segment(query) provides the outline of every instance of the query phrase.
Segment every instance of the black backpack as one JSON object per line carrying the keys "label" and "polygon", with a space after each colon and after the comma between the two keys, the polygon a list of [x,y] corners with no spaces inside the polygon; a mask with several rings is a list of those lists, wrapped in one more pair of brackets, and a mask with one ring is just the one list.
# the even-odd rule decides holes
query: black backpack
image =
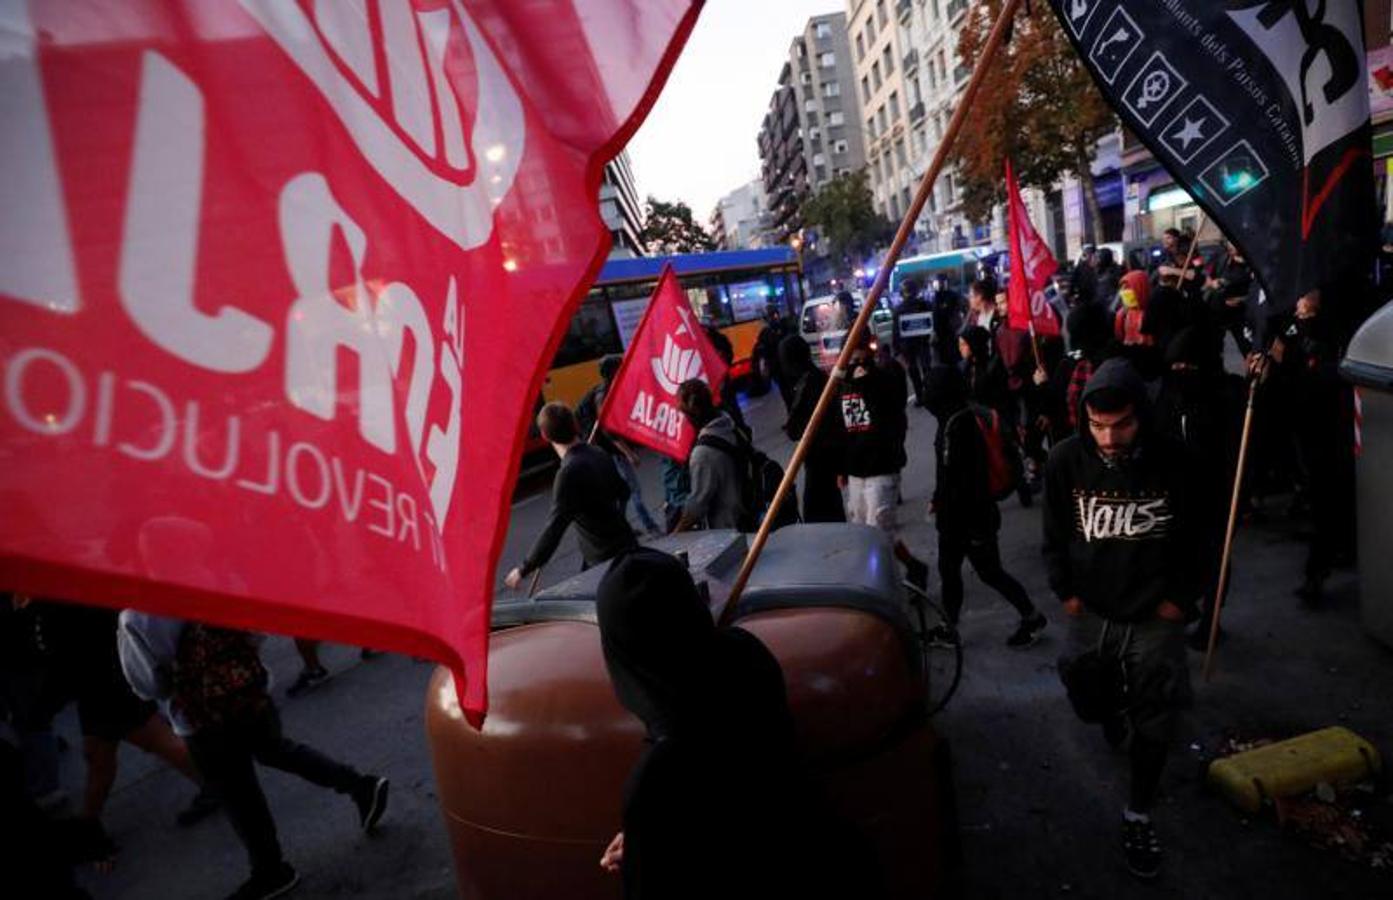
{"label": "black backpack", "polygon": [[[737,524],[742,532],[753,532],[758,528],[785,475],[785,470],[780,464],[756,448],[737,430],[735,444],[713,435],[700,435],[695,445],[713,448],[731,457],[741,480],[742,511]],[[774,530],[798,522],[796,486],[789,493],[779,510],[772,517]]]}

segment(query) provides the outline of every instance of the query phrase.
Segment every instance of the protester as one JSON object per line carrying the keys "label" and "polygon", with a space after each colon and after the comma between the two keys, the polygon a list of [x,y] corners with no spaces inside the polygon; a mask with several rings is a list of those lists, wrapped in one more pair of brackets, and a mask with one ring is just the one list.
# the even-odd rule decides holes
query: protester
{"label": "protester", "polygon": [[1080,407],[1082,394],[1093,373],[1110,355],[1113,344],[1112,331],[1105,310],[1092,304],[1075,306],[1066,317],[1066,328],[1069,337],[1070,353],[1054,368],[1050,383],[1050,394],[1054,404],[1049,413],[1052,439],[1057,443],[1077,432],[1080,420]]}
{"label": "protester", "polygon": [[1205,284],[1207,302],[1216,327],[1232,336],[1239,352],[1246,357],[1252,350],[1253,345],[1248,332],[1248,299],[1256,283],[1252,269],[1235,244],[1225,241],[1226,253],[1213,277],[1209,278]]}
{"label": "protester", "polygon": [[184,737],[198,771],[222,807],[249,856],[251,877],[231,896],[231,900],[261,900],[282,895],[298,884],[299,875],[283,856],[272,815],[257,778],[253,761],[285,771],[349,797],[357,809],[362,830],[371,832],[385,811],[389,785],[387,778],[362,773],[284,736],[279,714],[267,691],[268,677],[259,655],[259,639],[248,633],[125,610],[121,615],[118,641],[121,665],[134,691],[151,700],[168,700],[175,730]]}
{"label": "protester", "polygon": [[715,406],[709,386],[699,379],[691,379],[678,387],[679,409],[699,433],[688,460],[691,490],[675,530],[684,531],[699,527],[718,529],[739,528],[753,511],[748,509],[738,455],[746,440],[726,411]]}
{"label": "protester", "polygon": [[958,355],[957,337],[964,326],[964,302],[961,296],[948,286],[946,279],[940,277],[935,280],[932,308],[934,365],[957,365]]}
{"label": "protester", "polygon": [[931,308],[922,296],[918,282],[908,278],[901,287],[902,299],[893,314],[892,337],[893,354],[906,370],[915,394],[915,405],[924,407],[924,378],[932,364],[932,334],[928,331],[915,331],[909,335],[903,334],[906,323],[903,317],[931,314]]}
{"label": "protester", "polygon": [[962,563],[969,559],[982,582],[997,591],[1022,616],[1018,626],[1005,642],[1012,648],[1025,648],[1036,641],[1047,619],[1033,606],[1024,587],[1003,569],[997,535],[1002,520],[990,487],[986,444],[978,422],[978,411],[969,406],[963,376],[954,369],[939,366],[930,373],[928,396],[929,407],[938,424],[935,440],[936,480],[930,510],[938,530],[939,575],[947,625],[929,639],[954,642],[963,601]]}
{"label": "protester", "polygon": [[[863,840],[832,817],[799,764],[785,686],[778,662],[757,638],[740,628],[717,628],[686,567],[673,557],[650,549],[634,549],[615,560],[599,586],[597,612],[605,663],[618,701],[644,723],[648,741],[625,786],[621,830],[601,859],[602,867],[621,876],[625,900],[672,900],[877,897],[876,874]],[[719,838],[721,853],[710,853],[712,838]]]}
{"label": "protester", "polygon": [[511,570],[505,578],[505,586],[515,591],[526,576],[545,566],[556,550],[567,528],[575,523],[584,568],[607,560],[635,543],[636,539],[623,511],[630,492],[609,457],[603,450],[583,442],[575,416],[565,404],[553,402],[544,406],[537,419],[539,430],[562,462],[554,478],[551,509],[547,521],[521,565]]}
{"label": "protester", "polygon": [[969,314],[967,324],[983,327],[994,334],[1004,320],[1004,315],[999,311],[997,303],[998,291],[995,282],[989,279],[979,279],[970,285],[968,298]]}
{"label": "protester", "polygon": [[1035,456],[1024,456],[1027,477],[1020,480],[1017,487],[1017,496],[1023,508],[1032,505],[1032,489],[1044,460],[1043,439],[1036,432],[1036,419],[1032,395],[1039,366],[1035,347],[1038,342],[1029,331],[1012,327],[1004,313],[1008,303],[1007,294],[1003,292],[997,295],[995,308],[998,313],[992,325],[995,355],[1005,376],[1006,400],[1001,409],[1006,424],[1017,436],[1015,451],[1020,452],[1029,447],[1035,449]]}
{"label": "protester", "polygon": [[[737,430],[747,439],[752,439],[753,433],[745,418],[738,399],[738,393],[732,380],[727,375],[716,389],[716,395],[719,399],[720,408],[731,420]],[[732,343],[726,335],[712,325],[707,325],[704,329],[713,348],[728,370],[734,364],[734,352]]]}
{"label": "protester", "polygon": [[599,371],[602,380],[583,396],[575,411],[581,441],[593,444],[609,454],[619,474],[629,488],[629,500],[642,526],[650,536],[660,536],[666,532],[660,528],[643,500],[641,484],[637,472],[640,459],[636,451],[623,439],[597,427],[604,400],[622,363],[623,356],[611,353],[600,360]]}
{"label": "protester", "polygon": [[1080,258],[1074,268],[1072,276],[1071,293],[1079,304],[1092,304],[1098,302],[1098,276],[1096,266],[1097,249],[1093,243],[1083,244]]}
{"label": "protester", "polygon": [[787,320],[783,317],[779,305],[771,304],[766,307],[765,323],[756,338],[753,350],[753,363],[766,379],[772,380],[778,389],[786,411],[791,408],[794,393],[793,380],[783,369],[779,349],[784,339],[794,331]]}
{"label": "protester", "polygon": [[922,590],[927,586],[927,565],[914,556],[900,538],[897,521],[901,472],[907,462],[905,447],[908,425],[905,407],[906,400],[903,376],[888,372],[876,362],[869,340],[865,336],[852,351],[848,363],[848,377],[840,386],[838,399],[847,441],[842,467],[847,489],[848,521],[878,527],[891,536],[897,559],[906,566],[908,580]]}
{"label": "protester", "polygon": [[1168,278],[1173,286],[1185,262],[1182,246],[1184,242],[1184,236],[1178,228],[1166,228],[1162,235],[1162,245],[1158,250],[1154,251],[1149,274],[1149,278],[1153,286],[1161,286]]}
{"label": "protester", "polygon": [[[817,431],[812,437],[803,467],[803,523],[844,522],[846,518],[843,496],[837,482],[845,443],[845,432],[840,416],[828,413],[823,418]],[[779,348],[783,370],[794,386],[794,398],[783,430],[793,442],[802,439],[813,412],[827,384],[828,376],[813,363],[810,346],[799,334],[785,337]]]}
{"label": "protester", "polygon": [[967,397],[972,403],[995,410],[1005,415],[1009,404],[1006,373],[999,359],[992,351],[992,335],[985,327],[973,325],[963,330],[959,339],[959,351],[961,355],[960,369],[966,384]]}
{"label": "protester", "polygon": [[1134,368],[1124,360],[1109,360],[1093,375],[1083,396],[1084,421],[1077,435],[1057,445],[1050,455],[1046,477],[1044,545],[1050,583],[1069,616],[1080,619],[1074,635],[1079,646],[1101,645],[1103,654],[1125,660],[1126,705],[1104,729],[1110,740],[1120,742],[1130,730],[1131,788],[1123,823],[1123,848],[1127,869],[1140,878],[1153,878],[1160,872],[1162,849],[1151,819],[1178,711],[1190,698],[1184,627],[1193,616],[1200,585],[1198,568],[1200,524],[1196,519],[1192,467],[1184,449],[1157,435],[1151,424],[1144,385]]}
{"label": "protester", "polygon": [[1095,278],[1095,293],[1094,302],[1110,309],[1116,301],[1123,269],[1117,261],[1111,248],[1104,247],[1098,249],[1094,258]]}

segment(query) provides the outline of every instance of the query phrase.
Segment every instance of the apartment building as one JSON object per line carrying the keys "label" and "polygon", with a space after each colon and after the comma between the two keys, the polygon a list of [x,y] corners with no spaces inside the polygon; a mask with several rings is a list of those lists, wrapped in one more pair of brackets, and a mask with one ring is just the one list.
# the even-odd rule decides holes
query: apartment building
{"label": "apartment building", "polygon": [[909,96],[903,74],[904,54],[898,19],[906,6],[912,7],[916,0],[848,0],[847,28],[855,65],[856,84],[870,184],[876,210],[892,220],[900,219],[909,206],[914,190],[914,182],[910,167]]}

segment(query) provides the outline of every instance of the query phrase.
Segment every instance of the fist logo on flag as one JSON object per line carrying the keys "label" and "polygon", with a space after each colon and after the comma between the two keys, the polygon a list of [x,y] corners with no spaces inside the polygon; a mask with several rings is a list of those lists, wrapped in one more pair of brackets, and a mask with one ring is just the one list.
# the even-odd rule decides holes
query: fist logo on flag
{"label": "fist logo on flag", "polygon": [[[673,339],[673,335],[665,335],[663,352],[661,358],[655,357],[650,360],[654,376],[664,391],[675,397],[679,386],[685,381],[695,378],[702,378],[703,369],[701,357],[696,349],[682,349]],[[679,329],[679,333],[687,329]]]}

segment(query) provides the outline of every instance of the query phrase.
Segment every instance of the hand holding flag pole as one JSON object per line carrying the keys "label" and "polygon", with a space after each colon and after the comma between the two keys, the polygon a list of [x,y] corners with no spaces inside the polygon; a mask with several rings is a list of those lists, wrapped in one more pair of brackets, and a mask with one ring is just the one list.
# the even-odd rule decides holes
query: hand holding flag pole
{"label": "hand holding flag pole", "polygon": [[967,85],[934,156],[900,225],[868,295],[849,331],[832,372],[795,450],[738,574],[720,618],[720,624],[728,624],[733,618],[741,596],[771,532],[772,520],[770,513],[781,508],[792,488],[817,430],[846,374],[851,352],[858,347],[871,315],[887,287],[890,276],[947,160],[950,151],[966,121],[968,113],[998,50],[1006,38],[1022,0],[1006,0],[994,24]]}

